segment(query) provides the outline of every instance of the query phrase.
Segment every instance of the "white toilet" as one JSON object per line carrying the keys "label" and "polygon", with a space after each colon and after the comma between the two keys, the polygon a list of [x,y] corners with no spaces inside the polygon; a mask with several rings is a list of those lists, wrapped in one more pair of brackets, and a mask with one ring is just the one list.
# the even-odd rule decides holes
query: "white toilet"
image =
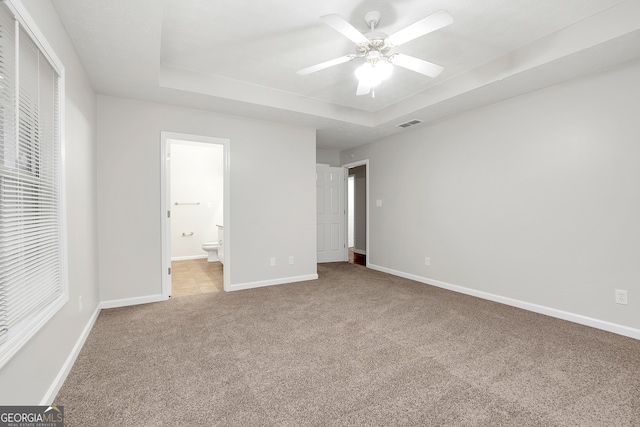
{"label": "white toilet", "polygon": [[208,262],[212,262],[219,261],[218,253],[218,249],[219,245],[218,242],[213,242],[209,243],[203,243],[202,245],[202,249],[208,253],[208,259],[207,257]]}

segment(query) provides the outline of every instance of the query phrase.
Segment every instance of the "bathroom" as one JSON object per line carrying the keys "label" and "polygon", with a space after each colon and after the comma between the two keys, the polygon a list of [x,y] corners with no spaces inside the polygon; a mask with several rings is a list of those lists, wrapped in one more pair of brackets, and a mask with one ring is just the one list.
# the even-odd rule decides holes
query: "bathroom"
{"label": "bathroom", "polygon": [[175,139],[170,139],[170,168],[169,172],[170,176],[171,240],[171,296],[175,297],[223,291],[223,264],[224,260],[223,247],[223,182],[224,174],[223,145]]}

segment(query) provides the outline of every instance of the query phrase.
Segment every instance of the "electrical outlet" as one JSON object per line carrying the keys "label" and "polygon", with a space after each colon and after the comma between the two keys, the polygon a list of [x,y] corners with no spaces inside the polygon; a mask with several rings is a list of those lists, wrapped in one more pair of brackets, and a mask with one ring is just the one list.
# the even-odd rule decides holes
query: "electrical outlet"
{"label": "electrical outlet", "polygon": [[615,301],[617,304],[628,305],[628,301],[627,290],[622,290],[616,289],[615,292]]}
{"label": "electrical outlet", "polygon": [[294,256],[289,256],[289,260],[288,260],[290,265],[294,264]]}
{"label": "electrical outlet", "polygon": [[426,266],[430,266],[430,259],[429,257],[425,257],[424,263]]}
{"label": "electrical outlet", "polygon": [[271,257],[270,260],[270,266],[276,266],[276,259],[275,257]]}

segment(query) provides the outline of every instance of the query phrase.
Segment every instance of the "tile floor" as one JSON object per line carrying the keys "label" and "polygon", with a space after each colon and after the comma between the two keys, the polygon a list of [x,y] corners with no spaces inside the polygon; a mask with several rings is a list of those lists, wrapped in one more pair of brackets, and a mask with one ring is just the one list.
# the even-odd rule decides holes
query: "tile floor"
{"label": "tile floor", "polygon": [[172,297],[178,297],[197,294],[223,291],[223,265],[219,262],[208,262],[206,258],[189,260],[179,261],[172,261],[171,265],[172,271]]}

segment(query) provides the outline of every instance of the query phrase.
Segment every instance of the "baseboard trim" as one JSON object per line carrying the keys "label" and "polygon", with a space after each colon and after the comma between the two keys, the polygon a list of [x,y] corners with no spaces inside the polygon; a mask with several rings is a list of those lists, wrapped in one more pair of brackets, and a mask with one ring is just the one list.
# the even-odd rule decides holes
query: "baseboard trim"
{"label": "baseboard trim", "polygon": [[164,301],[162,294],[158,294],[156,295],[150,295],[141,297],[137,297],[105,301],[101,302],[100,307],[102,309],[116,308],[121,307],[150,303]]}
{"label": "baseboard trim", "polygon": [[204,254],[206,255],[183,256],[181,257],[173,257],[172,256],[171,261],[177,261],[190,260],[199,259],[208,258],[208,255]]}
{"label": "baseboard trim", "polygon": [[568,321],[603,330],[621,335],[640,340],[640,329],[633,328],[585,316],[536,304],[497,295],[460,286],[416,275],[395,270],[373,264],[368,264],[367,267],[371,269],[426,284],[487,300],[496,302]]}
{"label": "baseboard trim", "polygon": [[42,399],[40,403],[41,406],[47,406],[51,405],[71,370],[81,350],[93,327],[101,311],[101,306],[99,303],[98,305],[78,338],[72,350],[51,385]]}
{"label": "baseboard trim", "polygon": [[365,255],[366,257],[366,250],[358,249],[353,248],[355,249],[352,251],[356,254]]}
{"label": "baseboard trim", "polygon": [[261,281],[253,282],[249,282],[240,284],[230,285],[228,291],[232,291],[243,290],[262,287],[271,286],[290,283],[307,281],[312,280],[318,280],[318,274],[312,274],[310,275],[297,276]]}

